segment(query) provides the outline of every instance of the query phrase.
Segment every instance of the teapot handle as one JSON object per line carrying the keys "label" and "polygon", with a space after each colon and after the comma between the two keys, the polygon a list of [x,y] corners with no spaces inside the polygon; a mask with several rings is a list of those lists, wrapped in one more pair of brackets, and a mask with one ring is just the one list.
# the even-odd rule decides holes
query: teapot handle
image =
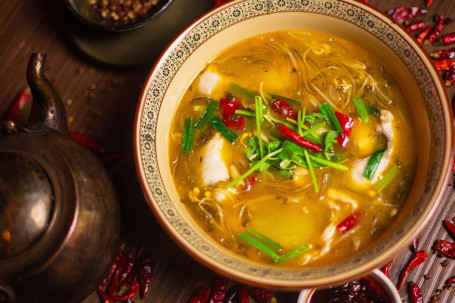
{"label": "teapot handle", "polygon": [[47,55],[43,53],[33,53],[29,60],[27,70],[27,81],[31,91],[33,99],[31,113],[29,119],[29,123],[41,125],[55,129],[65,133],[67,132],[67,127],[66,112],[61,98],[48,79],[44,76],[44,66]]}

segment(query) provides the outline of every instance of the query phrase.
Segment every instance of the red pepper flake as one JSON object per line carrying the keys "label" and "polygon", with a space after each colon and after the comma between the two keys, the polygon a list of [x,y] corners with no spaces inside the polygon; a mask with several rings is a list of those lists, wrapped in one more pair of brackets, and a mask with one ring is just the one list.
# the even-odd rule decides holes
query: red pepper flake
{"label": "red pepper flake", "polygon": [[211,291],[211,288],[202,286],[198,288],[197,288],[191,296],[188,301],[188,303],[207,303],[209,299]]}
{"label": "red pepper flake", "polygon": [[337,141],[340,146],[345,147],[349,141],[349,139],[354,122],[352,118],[339,112],[335,112],[336,117],[339,122],[342,129],[342,130],[337,137]]}
{"label": "red pepper flake", "polygon": [[244,128],[244,120],[243,116],[235,114],[235,111],[242,108],[241,104],[237,99],[229,100],[226,98],[222,98],[220,101],[220,106],[223,119],[223,121],[229,128],[242,129]]}
{"label": "red pepper flake", "polygon": [[443,240],[436,240],[433,245],[433,248],[436,252],[444,255],[451,258],[455,258],[455,243]]}
{"label": "red pepper flake", "polygon": [[282,99],[278,99],[278,100],[272,103],[271,106],[272,110],[279,114],[283,116],[288,117],[295,120],[297,119],[297,113],[292,106]]}
{"label": "red pepper flake", "polygon": [[285,136],[288,139],[293,142],[311,150],[318,152],[322,152],[322,148],[319,146],[299,135],[299,134],[288,127],[284,125],[280,125],[279,132]]}
{"label": "red pepper flake", "polygon": [[455,85],[455,66],[452,66],[452,67],[448,69],[444,76],[445,84],[445,86],[449,87]]}
{"label": "red pepper flake", "polygon": [[417,38],[416,38],[419,43],[422,44],[423,44],[423,42],[430,32],[432,28],[429,26],[430,27],[426,27],[422,32],[418,34]]}
{"label": "red pepper flake", "polygon": [[426,25],[425,21],[415,21],[405,27],[406,30],[410,33],[412,33],[419,30],[424,29]]}
{"label": "red pepper flake", "polygon": [[394,258],[382,268],[382,272],[389,278],[390,278],[389,272],[391,267],[393,264],[395,260],[395,258]]}
{"label": "red pepper flake", "polygon": [[393,20],[398,21],[403,21],[419,16],[424,15],[428,13],[428,9],[423,9],[419,7],[415,7],[403,6],[404,7],[400,7],[392,9],[386,12],[390,15]]}
{"label": "red pepper flake", "polygon": [[449,45],[455,43],[455,32],[454,32],[443,35],[443,36],[440,38],[444,45]]}
{"label": "red pepper flake", "polygon": [[399,291],[400,291],[404,283],[405,279],[411,270],[415,268],[421,264],[426,260],[428,254],[426,250],[419,250],[421,251],[417,251],[409,263],[403,271],[402,271],[399,282],[397,287]]}
{"label": "red pepper flake", "polygon": [[411,293],[411,297],[412,303],[423,303],[423,298],[422,293],[419,287],[416,283],[412,282],[411,283],[411,287],[410,289]]}
{"label": "red pepper flake", "polygon": [[360,220],[362,214],[360,211],[356,211],[354,212],[343,220],[336,226],[339,231],[344,234],[345,233],[350,230],[354,227],[357,226],[359,220]]}

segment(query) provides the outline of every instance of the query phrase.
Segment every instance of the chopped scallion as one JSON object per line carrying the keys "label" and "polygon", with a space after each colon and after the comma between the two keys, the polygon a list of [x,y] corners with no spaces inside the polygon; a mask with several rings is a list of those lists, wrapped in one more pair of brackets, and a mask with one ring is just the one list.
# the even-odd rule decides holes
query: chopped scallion
{"label": "chopped scallion", "polygon": [[276,252],[277,252],[281,249],[281,245],[278,243],[270,239],[266,236],[259,232],[249,227],[247,228],[247,232],[257,239],[271,248]]}
{"label": "chopped scallion", "polygon": [[353,100],[354,103],[358,111],[363,122],[369,122],[370,120],[368,113],[362,100],[360,97],[355,97]]}
{"label": "chopped scallion", "polygon": [[219,116],[214,116],[207,122],[216,130],[226,139],[230,142],[233,143],[238,137],[238,135],[226,126]]}
{"label": "chopped scallion", "polygon": [[195,127],[201,130],[203,130],[211,117],[212,117],[215,112],[219,107],[219,102],[212,100],[210,104],[209,104],[204,112],[196,123]]}
{"label": "chopped scallion", "polygon": [[365,168],[363,174],[363,176],[370,180],[372,179],[378,167],[385,152],[385,150],[379,150],[377,151],[371,155]]}
{"label": "chopped scallion", "polygon": [[324,115],[328,122],[329,127],[333,130],[335,130],[339,133],[340,132],[342,132],[342,128],[334,112],[329,103],[323,103],[325,104],[321,104],[319,107],[320,112]]}
{"label": "chopped scallion", "polygon": [[249,90],[238,85],[234,83],[230,83],[229,90],[230,91],[235,94],[243,95],[244,96],[248,99],[252,101],[254,101],[256,96],[256,94]]}
{"label": "chopped scallion", "polygon": [[304,155],[311,177],[313,181],[314,187],[316,192],[319,192],[318,186],[314,171],[309,155],[307,150],[305,149],[303,149]]}
{"label": "chopped scallion", "polygon": [[235,114],[237,114],[245,116],[256,117],[256,116],[255,112],[250,111],[246,110],[237,110],[236,109]]}
{"label": "chopped scallion", "polygon": [[374,117],[379,117],[380,111],[371,105],[369,104],[367,104],[366,108],[369,114]]}
{"label": "chopped scallion", "polygon": [[327,160],[323,158],[316,157],[312,155],[309,155],[310,159],[323,165],[335,168],[343,171],[347,171],[348,169],[348,167],[344,165],[334,162]]}
{"label": "chopped scallion", "polygon": [[399,173],[400,172],[398,166],[396,165],[394,165],[384,174],[382,179],[377,182],[376,187],[377,192],[381,192]]}
{"label": "chopped scallion", "polygon": [[256,96],[255,99],[255,104],[256,122],[257,134],[259,145],[260,157],[262,158],[264,155],[264,148],[262,139],[261,126],[261,125],[263,118],[262,98],[260,96]]}
{"label": "chopped scallion", "polygon": [[193,149],[195,135],[194,118],[195,117],[190,117],[192,118],[185,118],[184,121],[182,136],[181,147],[181,151],[186,152],[192,151]]}
{"label": "chopped scallion", "polygon": [[302,254],[307,251],[310,247],[310,245],[308,244],[302,244],[296,248],[276,258],[275,257],[274,263],[276,264],[280,264],[296,257]]}
{"label": "chopped scallion", "polygon": [[253,246],[264,253],[268,255],[272,258],[274,259],[278,258],[278,254],[271,248],[266,245],[260,241],[244,233],[241,232],[237,234],[238,237],[249,244]]}

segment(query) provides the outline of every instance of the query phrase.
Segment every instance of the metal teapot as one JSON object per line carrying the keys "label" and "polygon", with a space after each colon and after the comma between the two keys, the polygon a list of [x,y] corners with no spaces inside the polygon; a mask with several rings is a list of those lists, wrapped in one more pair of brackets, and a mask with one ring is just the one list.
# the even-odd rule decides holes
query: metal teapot
{"label": "metal teapot", "polygon": [[27,70],[27,80],[33,96],[32,109],[28,124],[16,127],[13,123],[0,137],[0,303],[43,302],[79,302],[96,289],[114,258],[119,246],[119,227],[120,223],[119,208],[109,176],[100,162],[89,150],[67,135],[66,115],[62,100],[44,74],[45,54],[37,53],[31,55]]}

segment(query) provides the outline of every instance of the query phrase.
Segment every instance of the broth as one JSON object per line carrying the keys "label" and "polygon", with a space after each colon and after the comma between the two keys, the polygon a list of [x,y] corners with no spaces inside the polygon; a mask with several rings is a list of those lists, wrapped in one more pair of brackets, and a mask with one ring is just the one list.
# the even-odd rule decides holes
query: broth
{"label": "broth", "polygon": [[[384,230],[397,213],[409,190],[414,176],[416,156],[413,124],[402,92],[394,79],[377,60],[358,47],[338,38],[320,33],[304,31],[281,31],[253,37],[231,47],[209,62],[188,87],[175,114],[171,128],[170,152],[171,168],[176,186],[182,201],[194,218],[211,237],[232,251],[256,261],[292,267],[313,266],[335,262],[363,249]],[[230,130],[215,130],[220,123]],[[191,128],[196,124],[193,143]]]}

